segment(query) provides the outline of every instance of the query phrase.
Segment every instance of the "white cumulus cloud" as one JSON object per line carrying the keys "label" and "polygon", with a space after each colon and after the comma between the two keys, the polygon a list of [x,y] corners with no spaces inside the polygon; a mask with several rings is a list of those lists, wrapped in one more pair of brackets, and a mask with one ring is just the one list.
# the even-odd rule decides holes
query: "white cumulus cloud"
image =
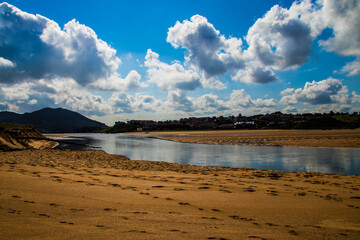
{"label": "white cumulus cloud", "polygon": [[316,81],[310,82],[306,82],[304,88],[299,88],[295,90],[290,88],[283,91],[282,92],[283,97],[280,101],[281,104],[288,105],[292,105],[300,103],[315,105],[327,104],[338,103],[348,103],[350,99],[349,96],[347,87],[343,85],[341,81],[330,77],[328,79],[317,82]]}
{"label": "white cumulus cloud", "polygon": [[238,80],[247,83],[257,83],[262,84],[272,82],[276,80],[277,79],[276,75],[270,67],[262,66],[261,65],[255,66],[257,65],[254,61],[251,66],[251,64],[250,64],[244,69],[238,70],[232,77],[233,80]]}
{"label": "white cumulus cloud", "polygon": [[[196,68],[203,74],[205,79],[210,79],[226,73],[231,70],[241,68],[243,65],[243,61],[241,52],[242,40],[237,38],[226,38],[217,30],[215,28],[205,17],[198,15],[193,15],[190,20],[185,20],[182,22],[176,22],[175,26],[169,28],[167,40],[170,44],[176,48],[181,47],[187,49],[188,55],[186,56],[187,62]],[[215,87],[219,87],[219,83],[216,83]],[[213,85],[209,84],[210,88]]]}
{"label": "white cumulus cloud", "polygon": [[147,73],[149,78],[149,82],[157,84],[158,87],[163,90],[168,90],[175,89],[191,91],[201,87],[200,79],[198,74],[194,71],[185,69],[181,64],[177,62],[170,65],[159,60],[159,55],[148,48],[147,54],[145,58],[145,65],[147,68]]}
{"label": "white cumulus cloud", "polygon": [[106,78],[112,75],[117,69],[121,61],[116,55],[116,50],[112,48],[105,42],[98,38],[94,31],[90,28],[81,24],[75,20],[68,22],[62,30],[57,23],[40,15],[34,15],[24,12],[9,4],[1,2],[0,7],[0,66],[11,66],[6,68],[0,67],[0,81],[7,83],[19,82],[34,79],[56,76],[67,78],[72,78],[82,85],[93,82],[100,78]]}
{"label": "white cumulus cloud", "polygon": [[340,71],[340,73],[347,73],[347,76],[355,76],[360,75],[360,60],[358,59],[357,59],[352,62],[347,63]]}
{"label": "white cumulus cloud", "polygon": [[242,90],[233,90],[230,97],[230,101],[233,106],[238,107],[244,107],[244,108],[252,106],[253,104],[251,97],[251,96],[246,93],[244,89],[240,89]]}
{"label": "white cumulus cloud", "polygon": [[134,111],[133,105],[134,99],[134,97],[125,93],[113,93],[110,99],[109,100],[109,104],[110,104],[112,108],[114,113],[133,113]]}
{"label": "white cumulus cloud", "polygon": [[176,90],[178,91],[170,91],[168,94],[168,98],[166,102],[164,103],[166,107],[178,111],[188,112],[192,112],[195,110],[193,101],[195,100],[186,95],[187,94],[183,91]]}
{"label": "white cumulus cloud", "polygon": [[14,67],[15,65],[13,62],[7,59],[0,57],[0,67]]}
{"label": "white cumulus cloud", "polygon": [[254,25],[250,28],[246,37],[246,40],[249,45],[247,52],[248,56],[258,60],[265,66],[269,66],[277,70],[284,70],[302,65],[307,61],[312,49],[312,39],[310,26],[301,20],[300,15],[293,14],[291,7],[289,10],[276,5],[266,13],[264,17],[257,20]]}
{"label": "white cumulus cloud", "polygon": [[196,109],[205,112],[213,112],[211,113],[221,112],[226,110],[230,110],[230,109],[227,103],[222,100],[219,100],[217,95],[211,93],[209,94],[205,94],[196,99],[195,103]]}
{"label": "white cumulus cloud", "polygon": [[137,71],[133,70],[129,72],[129,73],[124,79],[117,73],[115,73],[109,77],[107,78],[102,78],[98,80],[91,84],[89,85],[92,87],[96,89],[104,90],[109,91],[123,91],[121,92],[130,91],[134,91],[140,88],[141,87],[145,87],[146,85],[139,80],[141,80],[141,76]]}
{"label": "white cumulus cloud", "polygon": [[356,0],[323,0],[322,3],[321,15],[326,25],[324,26],[333,29],[333,36],[326,40],[320,41],[320,45],[324,47],[326,50],[338,53],[345,56],[356,56],[360,57],[360,13],[360,1]]}
{"label": "white cumulus cloud", "polygon": [[37,110],[42,107],[54,107],[58,106],[71,109],[89,115],[96,115],[100,116],[111,113],[111,109],[105,100],[100,96],[83,90],[79,84],[72,79],[61,79],[55,78],[53,79],[42,79],[35,81],[18,83],[10,86],[4,85],[0,86],[0,101],[5,101],[15,106],[23,111],[33,111],[35,106]]}

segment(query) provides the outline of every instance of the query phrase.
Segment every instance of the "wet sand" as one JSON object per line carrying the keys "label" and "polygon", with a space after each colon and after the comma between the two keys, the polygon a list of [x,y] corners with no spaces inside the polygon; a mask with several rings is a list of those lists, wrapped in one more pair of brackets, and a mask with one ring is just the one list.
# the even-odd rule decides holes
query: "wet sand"
{"label": "wet sand", "polygon": [[122,156],[112,155],[99,151],[26,150],[11,152],[0,152],[0,239],[360,239],[360,177],[327,174],[267,171],[248,169],[233,169],[221,167],[203,167],[187,166],[162,162],[134,161]]}
{"label": "wet sand", "polygon": [[360,129],[345,129],[343,130],[236,130],[214,131],[197,131],[151,132],[149,134],[157,135],[163,139],[181,142],[195,143],[216,144],[244,145],[277,146],[295,146],[318,147],[349,147],[356,148],[360,147]]}

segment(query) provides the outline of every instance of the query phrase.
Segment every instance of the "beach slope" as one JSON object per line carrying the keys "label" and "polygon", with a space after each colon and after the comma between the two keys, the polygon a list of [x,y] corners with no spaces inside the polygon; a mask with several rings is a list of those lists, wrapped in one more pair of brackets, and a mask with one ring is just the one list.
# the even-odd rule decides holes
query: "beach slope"
{"label": "beach slope", "polygon": [[99,151],[24,150],[12,152],[0,152],[0,239],[360,239],[360,177],[327,174],[267,171],[248,169],[233,169],[221,167],[199,167],[159,162],[137,161]]}

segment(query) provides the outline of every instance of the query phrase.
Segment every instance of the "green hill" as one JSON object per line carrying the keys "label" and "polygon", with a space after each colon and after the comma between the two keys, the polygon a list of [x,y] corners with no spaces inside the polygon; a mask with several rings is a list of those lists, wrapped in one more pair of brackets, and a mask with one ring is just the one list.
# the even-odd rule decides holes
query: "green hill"
{"label": "green hill", "polygon": [[108,126],[97,121],[92,120],[76,112],[60,108],[52,109],[54,108],[45,108],[40,110],[29,113],[19,114],[11,112],[0,112],[0,123],[23,124],[32,125],[36,127],[40,132],[45,133],[61,133],[84,132],[92,132],[100,130]]}

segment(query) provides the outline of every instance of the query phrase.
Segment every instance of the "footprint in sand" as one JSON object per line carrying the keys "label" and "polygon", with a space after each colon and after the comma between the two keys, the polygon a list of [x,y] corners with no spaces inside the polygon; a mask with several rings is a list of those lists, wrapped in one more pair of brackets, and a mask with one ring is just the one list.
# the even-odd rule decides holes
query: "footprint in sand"
{"label": "footprint in sand", "polygon": [[77,212],[86,211],[84,209],[80,209],[72,208],[73,209],[69,209],[73,212]]}
{"label": "footprint in sand", "polygon": [[173,212],[167,212],[170,214],[176,214],[181,215],[183,213]]}
{"label": "footprint in sand", "polygon": [[295,194],[293,195],[295,196],[305,196],[308,194],[305,192],[299,192]]}
{"label": "footprint in sand", "polygon": [[41,214],[37,214],[40,216],[50,218],[50,216],[46,214],[42,213]]}
{"label": "footprint in sand", "polygon": [[256,221],[254,219],[250,218],[240,217],[236,215],[231,215],[233,216],[228,216],[231,218],[236,220],[249,221]]}
{"label": "footprint in sand", "polygon": [[51,176],[53,179],[53,181],[60,182],[64,181],[58,176]]}
{"label": "footprint in sand", "polygon": [[274,190],[265,190],[269,193],[266,193],[271,196],[278,196],[278,191]]}
{"label": "footprint in sand", "polygon": [[114,187],[121,187],[121,185],[120,184],[112,183],[107,183],[110,185]]}
{"label": "footprint in sand", "polygon": [[309,227],[321,229],[323,228],[321,226],[311,225],[303,225],[306,227]]}
{"label": "footprint in sand", "polygon": [[296,235],[294,236],[299,235],[296,231],[292,230],[291,230],[287,232],[291,234],[292,235]]}
{"label": "footprint in sand", "polygon": [[96,225],[97,228],[103,229],[108,228],[106,226],[102,225]]}
{"label": "footprint in sand", "polygon": [[248,188],[246,188],[242,191],[247,192],[255,192],[256,190],[250,187]]}
{"label": "footprint in sand", "polygon": [[219,191],[226,193],[233,193],[231,191],[224,189],[220,189]]}
{"label": "footprint in sand", "polygon": [[326,200],[333,200],[337,202],[341,202],[342,200],[341,198],[337,197],[336,198],[336,194],[329,194],[325,196],[319,196],[322,198]]}
{"label": "footprint in sand", "polygon": [[142,230],[131,230],[128,232],[137,233],[148,233],[146,231]]}
{"label": "footprint in sand", "polygon": [[16,214],[20,215],[22,212],[23,211],[13,209],[9,208],[11,209],[8,209],[8,213],[15,214]]}
{"label": "footprint in sand", "polygon": [[266,238],[255,236],[248,236],[248,238],[255,239],[268,240]]}
{"label": "footprint in sand", "polygon": [[271,226],[279,226],[277,224],[269,223],[265,223],[266,225]]}
{"label": "footprint in sand", "polygon": [[117,209],[108,208],[104,208],[104,211],[117,211]]}
{"label": "footprint in sand", "polygon": [[349,198],[351,199],[360,199],[360,196],[353,196],[351,197]]}
{"label": "footprint in sand", "polygon": [[220,220],[218,218],[214,217],[202,217],[202,219],[206,219],[215,220]]}
{"label": "footprint in sand", "polygon": [[61,224],[65,224],[74,225],[74,223],[73,222],[61,221],[60,222]]}
{"label": "footprint in sand", "polygon": [[141,192],[138,194],[143,195],[150,195],[150,193]]}

